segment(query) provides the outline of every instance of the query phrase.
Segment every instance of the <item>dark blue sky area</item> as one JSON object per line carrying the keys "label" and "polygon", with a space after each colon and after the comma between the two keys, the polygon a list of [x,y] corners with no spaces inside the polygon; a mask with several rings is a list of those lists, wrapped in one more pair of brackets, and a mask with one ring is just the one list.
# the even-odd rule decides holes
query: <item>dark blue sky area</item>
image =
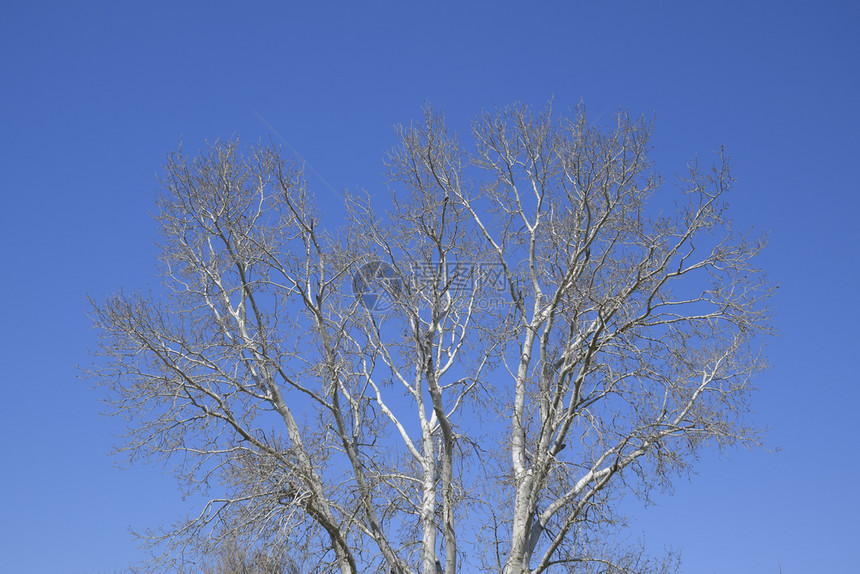
{"label": "dark blue sky area", "polygon": [[168,524],[195,508],[182,502],[170,472],[140,464],[121,472],[108,454],[122,421],[99,417],[99,394],[75,376],[94,345],[85,297],[155,285],[155,178],[168,153],[180,144],[192,154],[210,140],[238,136],[247,143],[270,137],[298,151],[313,169],[311,182],[334,227],[342,215],[338,194],[326,190],[365,189],[387,202],[382,156],[395,143],[393,125],[419,118],[425,100],[446,112],[450,127],[468,137],[469,119],[482,110],[521,101],[540,107],[552,98],[559,113],[583,102],[594,119],[609,118],[620,107],[656,119],[654,160],[669,182],[696,155],[709,163],[721,144],[730,153],[737,182],[730,200],[737,225],[769,233],[771,245],[760,260],[780,287],[775,303],[780,336],[770,347],[774,369],[760,378],[753,421],[772,429],[767,443],[781,453],[734,451],[729,459],[704,455],[693,481],[679,480],[674,495],[661,495],[645,510],[630,500],[631,532],[659,552],[667,544],[684,550],[686,572],[703,573],[850,572],[860,572],[857,434],[858,264],[858,163],[860,156],[860,12],[853,2],[589,3],[319,3],[313,8],[288,8],[258,3],[27,3],[6,4],[0,23],[0,243],[4,249],[0,274],[0,346],[4,449],[0,474],[0,571],[93,573],[122,567],[142,556],[126,530]]}

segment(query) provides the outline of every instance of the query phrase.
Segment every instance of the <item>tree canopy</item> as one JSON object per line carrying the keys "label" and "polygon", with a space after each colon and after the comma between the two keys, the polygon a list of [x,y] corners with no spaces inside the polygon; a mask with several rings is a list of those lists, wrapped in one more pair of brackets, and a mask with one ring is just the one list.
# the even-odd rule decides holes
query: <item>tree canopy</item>
{"label": "tree canopy", "polygon": [[625,541],[616,502],[627,492],[647,499],[652,489],[669,487],[707,445],[758,444],[759,434],[746,417],[753,376],[767,365],[761,348],[771,330],[767,301],[772,288],[754,262],[765,241],[733,228],[725,199],[732,181],[724,153],[707,169],[693,162],[673,186],[664,183],[649,158],[652,123],[620,112],[610,127],[591,123],[582,107],[562,116],[517,105],[476,116],[466,146],[448,130],[440,113],[428,107],[421,122],[397,129],[397,144],[387,157],[391,201],[360,192],[346,196],[346,221],[327,219],[298,162],[271,145],[243,149],[237,141],[218,142],[192,158],[176,151],[165,165],[158,204],[163,288],[158,292],[122,293],[91,303],[101,338],[91,375],[106,389],[113,412],[128,417],[128,434],[121,448],[130,458],[165,459],[178,473],[184,488],[211,497],[198,514],[164,531],[147,532],[158,568],[192,569],[227,540],[296,563],[302,572],[383,573],[669,572],[677,565],[676,555],[656,559]]}

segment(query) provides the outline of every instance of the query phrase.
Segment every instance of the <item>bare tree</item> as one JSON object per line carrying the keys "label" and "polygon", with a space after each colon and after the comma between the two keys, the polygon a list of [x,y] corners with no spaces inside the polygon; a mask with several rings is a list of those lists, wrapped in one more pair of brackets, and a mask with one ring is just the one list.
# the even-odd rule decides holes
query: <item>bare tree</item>
{"label": "bare tree", "polygon": [[379,211],[366,196],[348,197],[349,222],[328,232],[299,168],[270,147],[241,153],[236,142],[220,143],[193,159],[174,153],[166,166],[159,209],[165,289],[160,294],[118,294],[92,307],[102,337],[92,375],[109,389],[110,405],[130,421],[124,450],[132,457],[167,458],[188,490],[211,493],[201,513],[164,531],[146,533],[159,568],[193,563],[229,539],[251,547],[263,541],[283,556],[301,556],[302,572],[452,573],[473,570],[504,572],[671,572],[678,562],[673,554],[657,562],[619,539],[624,523],[615,510],[619,497],[628,492],[647,498],[652,487],[668,487],[706,445],[758,444],[758,433],[744,421],[752,376],[765,366],[760,347],[770,328],[766,304],[771,289],[752,261],[764,243],[732,228],[723,198],[732,182],[724,155],[710,171],[693,164],[674,192],[665,186],[648,159],[651,124],[620,113],[611,129],[590,124],[582,108],[564,119],[518,106],[477,117],[473,124],[474,150],[466,152],[431,108],[420,124],[402,128],[388,162],[393,193],[389,211]]}

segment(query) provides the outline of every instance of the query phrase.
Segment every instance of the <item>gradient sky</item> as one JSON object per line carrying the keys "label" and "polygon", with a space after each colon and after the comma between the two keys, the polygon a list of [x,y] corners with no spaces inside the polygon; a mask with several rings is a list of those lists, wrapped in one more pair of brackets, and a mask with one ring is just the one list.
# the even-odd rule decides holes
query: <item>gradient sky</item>
{"label": "gradient sky", "polygon": [[192,154],[208,140],[238,136],[247,143],[270,136],[300,153],[314,171],[311,183],[335,226],[341,214],[336,189],[366,189],[386,201],[382,154],[395,144],[393,125],[419,118],[425,100],[445,111],[450,127],[466,135],[469,119],[481,110],[520,101],[541,107],[553,96],[557,112],[583,102],[595,119],[624,108],[656,119],[654,160],[669,179],[697,155],[707,162],[722,144],[732,157],[736,185],[730,199],[737,225],[770,233],[770,246],[759,261],[781,287],[774,302],[780,335],[769,348],[774,368],[759,379],[753,421],[771,429],[767,443],[781,453],[735,450],[728,458],[705,452],[691,481],[683,479],[647,509],[631,502],[631,534],[659,551],[666,545],[683,550],[686,573],[860,572],[860,458],[857,454],[857,383],[860,198],[860,10],[854,2],[751,2],[486,3],[414,2],[317,3],[312,9],[257,3],[5,3],[0,21],[0,239],[0,386],[4,399],[0,423],[4,444],[0,468],[0,571],[17,573],[66,572],[90,574],[120,568],[142,556],[128,530],[170,523],[195,507],[182,501],[170,471],[140,464],[121,471],[109,453],[123,422],[99,416],[99,393],[77,377],[76,365],[88,365],[95,335],[87,315],[86,294],[98,298],[117,289],[144,289],[155,282],[155,174],[179,141]]}

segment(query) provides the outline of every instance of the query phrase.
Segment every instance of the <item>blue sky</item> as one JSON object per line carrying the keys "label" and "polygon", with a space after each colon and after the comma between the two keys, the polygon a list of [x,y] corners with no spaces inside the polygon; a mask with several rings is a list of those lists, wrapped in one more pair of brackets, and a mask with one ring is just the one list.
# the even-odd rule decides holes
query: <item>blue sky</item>
{"label": "blue sky", "polygon": [[450,127],[466,134],[469,119],[481,110],[520,101],[542,107],[551,96],[558,111],[583,101],[594,118],[621,108],[656,118],[654,160],[670,178],[697,154],[707,160],[723,144],[733,159],[732,208],[737,224],[770,233],[770,246],[760,261],[780,287],[775,303],[780,336],[771,346],[772,370],[760,378],[753,421],[772,430],[767,443],[780,453],[733,451],[728,459],[705,453],[691,482],[683,480],[646,510],[631,504],[631,531],[657,550],[669,545],[684,550],[685,572],[706,573],[818,572],[859,572],[860,463],[856,454],[858,379],[853,361],[858,345],[860,162],[860,9],[850,2],[590,3],[322,3],[304,8],[258,3],[7,3],[0,24],[0,235],[4,260],[0,268],[0,348],[4,444],[0,477],[0,569],[9,572],[96,572],[122,567],[142,556],[127,530],[168,523],[189,511],[168,471],[140,465],[121,472],[108,454],[122,421],[99,417],[99,395],[77,377],[76,364],[87,364],[93,340],[85,297],[155,284],[155,176],[170,150],[196,151],[208,140],[238,136],[248,143],[274,134],[302,155],[317,174],[310,180],[335,225],[341,213],[335,190],[364,188],[385,199],[382,154],[394,145],[393,125],[419,117],[425,100],[446,112]]}

